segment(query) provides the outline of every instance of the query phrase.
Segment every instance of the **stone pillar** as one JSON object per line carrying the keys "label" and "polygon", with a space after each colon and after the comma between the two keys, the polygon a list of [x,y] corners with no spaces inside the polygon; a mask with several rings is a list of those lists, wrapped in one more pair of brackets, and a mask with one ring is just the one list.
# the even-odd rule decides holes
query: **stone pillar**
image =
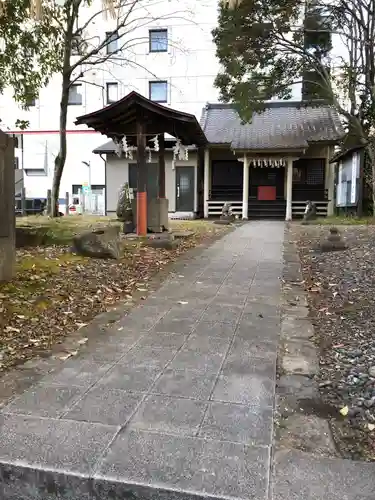
{"label": "stone pillar", "polygon": [[291,221],[292,219],[292,192],[293,170],[293,158],[288,158],[287,163],[287,175],[286,196],[286,221]]}
{"label": "stone pillar", "polygon": [[208,219],[208,203],[209,199],[210,179],[210,159],[209,150],[207,147],[204,152],[204,206],[204,217]]}
{"label": "stone pillar", "polygon": [[0,282],[11,280],[14,274],[15,258],[15,189],[14,166],[14,144],[13,139],[6,134],[0,131]]}
{"label": "stone pillar", "polygon": [[249,187],[249,165],[248,158],[246,154],[244,154],[243,163],[243,189],[242,210],[242,219],[248,219],[248,209]]}

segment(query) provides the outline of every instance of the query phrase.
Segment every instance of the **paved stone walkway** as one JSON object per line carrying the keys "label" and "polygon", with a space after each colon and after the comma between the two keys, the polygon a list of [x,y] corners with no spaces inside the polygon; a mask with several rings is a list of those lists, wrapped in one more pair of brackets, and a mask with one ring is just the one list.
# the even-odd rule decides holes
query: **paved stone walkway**
{"label": "paved stone walkway", "polygon": [[280,330],[280,282],[284,225],[280,222],[253,222],[240,227],[190,262],[183,274],[168,279],[158,291],[112,328],[107,340],[90,347],[82,356],[68,360],[60,371],[46,376],[42,381],[6,406],[0,416],[0,445],[1,499],[64,499],[75,500],[127,498],[156,499],[186,499],[204,497],[267,500],[269,494],[270,464],[277,349]]}

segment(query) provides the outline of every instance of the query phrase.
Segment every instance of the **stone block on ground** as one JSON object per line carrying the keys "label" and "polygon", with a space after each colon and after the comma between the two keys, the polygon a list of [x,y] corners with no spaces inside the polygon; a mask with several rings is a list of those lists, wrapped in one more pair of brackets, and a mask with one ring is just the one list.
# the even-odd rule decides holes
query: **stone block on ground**
{"label": "stone block on ground", "polygon": [[282,368],[286,374],[290,374],[310,376],[316,375],[319,370],[319,363],[315,347],[310,341],[304,341],[290,340],[284,343],[284,353],[282,359]]}
{"label": "stone block on ground", "polygon": [[190,238],[195,235],[194,231],[186,230],[182,230],[178,231],[173,231],[173,233],[172,234],[175,239],[186,239]]}
{"label": "stone block on ground", "polygon": [[279,450],[275,455],[273,498],[279,500],[344,500],[369,500],[374,498],[375,484],[375,464],[341,459],[316,457],[310,454],[301,451],[287,450]]}
{"label": "stone block on ground", "polygon": [[232,220],[222,219],[218,219],[220,220],[216,220],[215,219],[214,224],[223,225],[231,225],[233,221]]}
{"label": "stone block on ground", "polygon": [[84,256],[96,258],[119,259],[121,255],[121,246],[119,236],[119,227],[115,226],[107,226],[102,228],[91,231],[85,232],[74,237],[73,242],[73,251],[78,254]]}
{"label": "stone block on ground", "polygon": [[37,246],[42,245],[45,239],[46,233],[46,229],[42,227],[28,226],[23,226],[21,227],[16,227],[15,231],[16,235],[16,248],[36,247]]}
{"label": "stone block on ground", "polygon": [[336,449],[331,434],[328,422],[324,419],[314,415],[300,414],[294,414],[283,420],[277,431],[277,438],[278,446],[286,448],[292,448],[321,456],[332,457],[336,457]]}
{"label": "stone block on ground", "polygon": [[159,248],[167,250],[172,250],[178,247],[178,242],[174,237],[174,236],[169,233],[166,234],[158,237],[152,237],[146,240],[145,244],[153,248]]}
{"label": "stone block on ground", "polygon": [[123,224],[123,233],[126,234],[130,234],[134,233],[135,228],[134,224],[132,220],[128,221],[125,221]]}

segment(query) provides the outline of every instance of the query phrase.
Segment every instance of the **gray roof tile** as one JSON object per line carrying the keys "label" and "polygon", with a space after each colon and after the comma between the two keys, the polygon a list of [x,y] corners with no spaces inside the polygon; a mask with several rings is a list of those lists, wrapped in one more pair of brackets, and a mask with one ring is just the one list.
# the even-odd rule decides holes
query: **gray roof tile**
{"label": "gray roof tile", "polygon": [[255,113],[251,123],[243,124],[236,110],[229,104],[207,104],[202,113],[201,125],[210,144],[228,144],[234,149],[250,149],[254,150],[281,149],[299,149],[307,147],[309,142],[336,141],[342,139],[344,132],[338,113],[330,106],[321,104],[311,105],[303,105],[299,102],[285,101],[269,102],[265,111],[261,113]]}

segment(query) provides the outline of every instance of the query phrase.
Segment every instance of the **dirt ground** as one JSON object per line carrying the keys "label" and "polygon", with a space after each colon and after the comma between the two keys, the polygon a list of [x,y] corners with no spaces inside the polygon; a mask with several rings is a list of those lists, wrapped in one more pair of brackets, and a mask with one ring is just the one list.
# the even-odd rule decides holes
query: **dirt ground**
{"label": "dirt ground", "polygon": [[[45,246],[17,250],[16,275],[12,282],[0,284],[0,373],[37,355],[46,355],[69,334],[84,326],[100,313],[111,310],[119,301],[130,306],[148,293],[150,279],[157,273],[175,261],[188,250],[199,245],[204,245],[228,231],[228,226],[218,226],[206,221],[171,221],[171,228],[178,230],[188,230],[193,232],[192,236],[183,240],[175,250],[153,249],[135,241],[123,241],[123,254],[119,260],[109,260],[85,258],[71,253],[70,245],[74,235],[89,228],[116,222],[105,218],[71,216],[59,219],[51,220],[46,217],[34,217],[19,219],[17,225],[45,225],[48,229],[48,236]],[[67,357],[75,355],[75,351],[62,354]]]}
{"label": "dirt ground", "polygon": [[303,267],[305,286],[309,293],[310,316],[315,328],[316,342],[320,350],[320,366],[319,385],[323,401],[333,408],[333,414],[338,416],[331,419],[330,423],[337,446],[343,457],[371,461],[375,459],[375,228],[371,225],[338,226],[342,237],[348,245],[348,250],[323,253],[319,251],[320,243],[328,234],[329,226],[309,226],[293,225],[291,229],[298,246]]}

